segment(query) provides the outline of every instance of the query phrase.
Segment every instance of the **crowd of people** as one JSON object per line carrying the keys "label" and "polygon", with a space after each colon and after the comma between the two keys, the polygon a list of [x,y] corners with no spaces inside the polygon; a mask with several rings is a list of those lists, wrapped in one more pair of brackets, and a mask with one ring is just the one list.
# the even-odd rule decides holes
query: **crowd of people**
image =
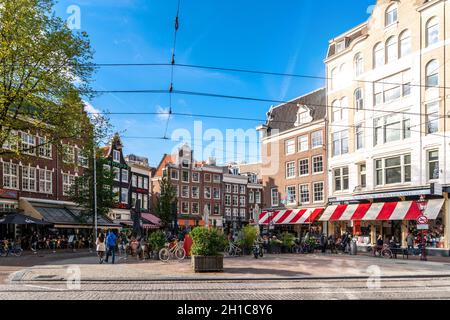
{"label": "crowd of people", "polygon": [[79,249],[88,249],[93,247],[93,235],[79,235],[75,234],[66,236],[67,235],[43,235],[35,231],[33,233],[13,238],[11,237],[4,237],[1,241],[8,244],[17,246],[25,250],[30,250],[36,253],[40,250],[50,250],[55,251],[59,249],[70,249],[74,250]]}

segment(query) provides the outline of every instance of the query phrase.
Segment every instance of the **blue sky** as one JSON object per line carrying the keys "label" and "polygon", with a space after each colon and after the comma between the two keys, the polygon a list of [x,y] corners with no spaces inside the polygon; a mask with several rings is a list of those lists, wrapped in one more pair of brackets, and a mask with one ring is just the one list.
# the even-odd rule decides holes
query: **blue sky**
{"label": "blue sky", "polygon": [[[321,0],[230,0],[226,1],[210,0],[181,0],[180,21],[176,51],[176,63],[261,70],[324,76],[324,59],[330,39],[368,19],[368,10],[375,0],[343,0],[339,1]],[[89,34],[94,51],[96,63],[170,63],[177,0],[60,0],[56,7],[56,13],[65,19],[70,16],[66,8],[76,4],[81,10],[81,29]],[[306,79],[255,75],[194,69],[176,68],[174,74],[174,89],[273,99],[288,100],[323,86],[323,81]],[[133,139],[133,137],[159,137],[164,135],[165,123],[164,114],[159,116],[151,115],[128,116],[112,115],[111,120],[116,130],[124,137],[125,152],[147,156],[152,165],[156,165],[164,153],[170,153],[176,142],[146,139]],[[170,67],[118,67],[99,69],[95,75],[93,87],[98,90],[168,89],[170,82]],[[173,95],[172,111],[193,114],[207,114],[264,119],[270,103],[189,96]],[[155,112],[168,109],[170,97],[166,94],[104,94],[89,102],[97,110],[115,112]],[[225,134],[226,129],[253,129],[260,123],[253,121],[236,121],[174,116],[170,122],[168,136],[176,129],[184,128],[193,133],[194,121],[202,121],[202,130],[215,129]],[[235,146],[247,147],[245,152],[230,151],[238,160],[257,161],[258,155],[254,145],[250,146],[242,140],[238,140]],[[209,141],[202,141],[203,137],[197,135],[192,142],[194,147],[207,146]],[[218,156],[218,162],[224,161],[223,157]]]}

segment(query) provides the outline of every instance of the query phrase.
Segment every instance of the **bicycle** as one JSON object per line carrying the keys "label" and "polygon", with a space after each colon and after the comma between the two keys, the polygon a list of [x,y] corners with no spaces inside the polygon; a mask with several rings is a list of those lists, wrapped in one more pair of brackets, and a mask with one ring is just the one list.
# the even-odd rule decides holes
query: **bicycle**
{"label": "bicycle", "polygon": [[8,242],[4,242],[2,246],[0,246],[0,256],[6,257],[11,254],[12,255],[18,257],[22,256],[23,250],[20,246],[21,245],[16,245],[13,241],[10,245]]}
{"label": "bicycle", "polygon": [[168,262],[171,258],[175,258],[181,261],[185,259],[186,255],[186,251],[183,247],[183,243],[176,240],[177,241],[175,241],[171,243],[166,243],[165,248],[161,249],[159,252],[159,259],[164,262]]}
{"label": "bicycle", "polygon": [[240,256],[242,253],[242,249],[240,248],[234,243],[230,241],[229,244],[228,249],[227,247],[226,251],[229,256]]}
{"label": "bicycle", "polygon": [[384,244],[381,248],[378,246],[373,247],[373,256],[378,257],[382,257],[387,259],[391,259],[393,256],[393,254],[391,250],[388,245]]}

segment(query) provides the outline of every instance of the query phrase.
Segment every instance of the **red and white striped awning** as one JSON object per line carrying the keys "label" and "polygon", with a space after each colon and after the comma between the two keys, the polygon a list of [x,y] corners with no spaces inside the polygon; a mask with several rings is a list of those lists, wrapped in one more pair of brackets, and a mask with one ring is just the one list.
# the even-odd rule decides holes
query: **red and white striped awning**
{"label": "red and white striped awning", "polygon": [[283,225],[304,224],[308,224],[313,222],[324,210],[324,208],[307,208],[303,209],[283,210],[271,212],[264,211],[260,213],[259,218],[259,225],[267,225],[271,220],[276,225]]}
{"label": "red and white striped awning", "polygon": [[[378,221],[405,220],[416,220],[421,214],[418,203],[415,201],[404,201],[400,202],[389,202],[343,205],[334,205],[328,206],[319,221]],[[426,216],[431,220],[435,220],[437,217],[444,203],[444,199],[434,199],[428,201],[426,207],[424,214]]]}

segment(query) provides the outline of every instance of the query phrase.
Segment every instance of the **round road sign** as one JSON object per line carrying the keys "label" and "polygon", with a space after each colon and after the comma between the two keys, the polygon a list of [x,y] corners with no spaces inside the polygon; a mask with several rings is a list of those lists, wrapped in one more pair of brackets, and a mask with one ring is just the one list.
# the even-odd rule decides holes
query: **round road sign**
{"label": "round road sign", "polygon": [[424,225],[428,224],[429,220],[426,216],[421,216],[417,219],[417,223],[423,225]]}

